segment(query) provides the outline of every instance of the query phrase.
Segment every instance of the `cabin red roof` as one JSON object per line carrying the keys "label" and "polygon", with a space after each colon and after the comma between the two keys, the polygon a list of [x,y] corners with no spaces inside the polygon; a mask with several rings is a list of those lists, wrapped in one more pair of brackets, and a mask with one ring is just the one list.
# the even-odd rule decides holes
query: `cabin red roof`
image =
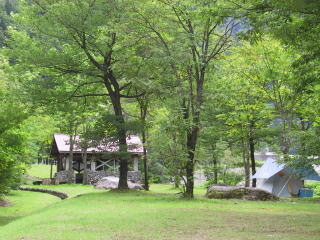
{"label": "cabin red roof", "polygon": [[[88,154],[89,153],[107,153],[118,152],[119,150],[119,146],[117,142],[111,142],[103,141],[99,146],[95,147],[91,147],[87,149]],[[60,154],[61,153],[68,153],[70,150],[70,144],[69,135],[65,134],[58,133],[54,134],[54,140],[56,143],[57,148]],[[143,153],[143,145],[139,137],[137,136],[131,135],[126,138],[128,148],[128,152],[135,153]],[[73,152],[80,152],[82,151],[80,147],[76,144],[75,144]],[[76,142],[79,140],[79,136],[76,137]]]}

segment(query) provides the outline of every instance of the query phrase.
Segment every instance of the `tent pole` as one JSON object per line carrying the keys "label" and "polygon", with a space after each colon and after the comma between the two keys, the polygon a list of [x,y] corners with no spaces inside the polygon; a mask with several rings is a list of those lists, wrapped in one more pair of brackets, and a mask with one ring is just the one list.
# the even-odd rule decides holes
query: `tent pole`
{"label": "tent pole", "polygon": [[280,192],[278,194],[278,198],[282,192],[290,180],[291,178],[291,176],[290,176],[283,187],[282,188]]}

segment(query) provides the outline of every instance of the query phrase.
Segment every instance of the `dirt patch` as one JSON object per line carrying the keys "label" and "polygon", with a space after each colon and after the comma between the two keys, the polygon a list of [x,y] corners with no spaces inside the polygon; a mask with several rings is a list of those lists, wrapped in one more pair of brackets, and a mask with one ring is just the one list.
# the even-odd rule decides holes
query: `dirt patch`
{"label": "dirt patch", "polygon": [[4,199],[1,199],[0,197],[0,207],[6,207],[11,205],[9,201]]}

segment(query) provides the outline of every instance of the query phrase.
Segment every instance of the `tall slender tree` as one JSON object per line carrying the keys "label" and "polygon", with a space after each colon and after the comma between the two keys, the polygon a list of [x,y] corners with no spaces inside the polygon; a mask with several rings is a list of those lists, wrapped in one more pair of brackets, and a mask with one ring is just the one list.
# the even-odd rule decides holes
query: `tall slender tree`
{"label": "tall slender tree", "polygon": [[185,163],[186,177],[186,197],[193,197],[195,158],[195,154],[201,122],[201,110],[203,105],[204,85],[209,71],[213,70],[214,62],[230,47],[237,22],[235,19],[226,17],[228,15],[222,7],[223,2],[212,2],[212,3],[200,1],[159,1],[159,3],[163,10],[140,11],[140,23],[151,31],[158,44],[162,47],[163,55],[168,61],[168,65],[171,69],[172,76],[178,86],[179,106],[185,122],[189,122],[190,126],[187,130],[186,143],[188,155],[188,159]]}

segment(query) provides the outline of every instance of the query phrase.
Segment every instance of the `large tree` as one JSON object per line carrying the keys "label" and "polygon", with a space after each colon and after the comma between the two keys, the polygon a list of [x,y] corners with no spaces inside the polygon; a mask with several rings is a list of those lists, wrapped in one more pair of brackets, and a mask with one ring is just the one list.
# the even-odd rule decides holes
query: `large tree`
{"label": "large tree", "polygon": [[[132,57],[139,45],[139,39],[135,38],[130,30],[130,11],[131,1],[113,1],[91,0],[70,1],[60,0],[33,0],[26,2],[21,2],[20,11],[14,18],[18,26],[11,31],[12,40],[9,45],[13,50],[13,56],[17,62],[17,66],[25,66],[24,71],[38,75],[30,80],[34,84],[41,84],[45,82],[45,86],[64,92],[66,99],[76,97],[103,97],[112,104],[117,130],[117,138],[120,148],[120,153],[127,152],[125,121],[122,106],[122,98],[133,98],[144,94],[131,95],[130,90],[132,83],[133,70],[132,65],[138,65]],[[128,158],[126,154],[120,154],[120,173],[119,188],[127,188]],[[44,89],[38,89],[39,93],[47,91]]]}
{"label": "large tree", "polygon": [[194,172],[196,160],[195,155],[199,132],[201,124],[201,110],[203,105],[205,91],[204,84],[207,80],[209,72],[214,69],[214,62],[230,47],[237,22],[235,19],[229,18],[230,13],[223,8],[223,1],[217,1],[212,3],[200,1],[157,1],[160,7],[154,10],[154,4],[149,4],[149,10],[139,11],[140,20],[139,23],[145,26],[151,34],[150,38],[155,41],[161,49],[162,55],[166,62],[167,72],[177,87],[174,93],[176,99],[184,122],[189,124],[186,130],[186,149],[188,157],[185,162],[186,184],[186,189],[185,196],[189,197],[193,197],[194,180]]}

